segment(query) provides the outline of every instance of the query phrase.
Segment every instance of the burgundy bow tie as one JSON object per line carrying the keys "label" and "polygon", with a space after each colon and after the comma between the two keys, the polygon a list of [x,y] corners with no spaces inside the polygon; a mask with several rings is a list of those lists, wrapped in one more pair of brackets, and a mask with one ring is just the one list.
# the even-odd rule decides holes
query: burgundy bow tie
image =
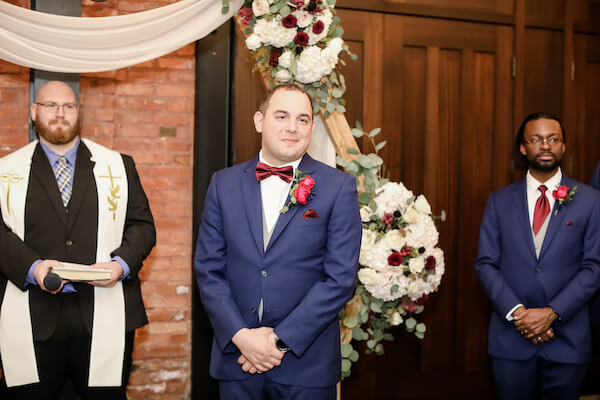
{"label": "burgundy bow tie", "polygon": [[293,174],[293,166],[288,166],[279,168],[270,166],[259,161],[256,167],[256,177],[259,182],[273,175],[277,176],[287,183],[291,182]]}

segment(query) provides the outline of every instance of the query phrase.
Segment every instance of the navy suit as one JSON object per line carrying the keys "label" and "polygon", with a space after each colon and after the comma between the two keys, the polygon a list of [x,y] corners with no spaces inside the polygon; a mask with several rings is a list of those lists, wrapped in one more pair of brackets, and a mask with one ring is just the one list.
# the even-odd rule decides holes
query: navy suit
{"label": "navy suit", "polygon": [[[195,270],[202,300],[214,330],[210,372],[213,377],[223,381],[242,380],[250,377],[237,363],[240,352],[230,340],[241,328],[273,327],[275,332],[290,348],[279,366],[262,375],[279,384],[309,387],[323,387],[333,385],[340,379],[340,345],[338,313],[353,293],[361,236],[361,224],[354,178],[305,155],[298,168],[307,173],[315,180],[313,196],[306,205],[298,205],[279,217],[265,252],[263,241],[262,207],[260,185],[255,176],[256,159],[214,173],[209,187],[195,254]],[[261,297],[264,301],[264,313],[260,323],[257,311]],[[319,218],[302,218],[308,209],[315,209]]]}
{"label": "navy suit", "polygon": [[[497,359],[526,360],[537,357],[551,362],[569,364],[583,364],[590,359],[590,330],[587,303],[600,285],[600,196],[596,190],[564,175],[560,184],[570,187],[578,185],[578,190],[570,203],[561,205],[557,214],[553,214],[560,203],[555,202],[538,260],[535,253],[531,225],[529,219],[525,178],[492,194],[489,198],[480,232],[479,253],[475,266],[479,279],[493,306],[489,332],[489,354]],[[527,308],[552,307],[560,318],[552,324],[556,339],[540,344],[535,344],[521,336],[515,328],[513,323],[506,320],[505,315],[519,302]]]}

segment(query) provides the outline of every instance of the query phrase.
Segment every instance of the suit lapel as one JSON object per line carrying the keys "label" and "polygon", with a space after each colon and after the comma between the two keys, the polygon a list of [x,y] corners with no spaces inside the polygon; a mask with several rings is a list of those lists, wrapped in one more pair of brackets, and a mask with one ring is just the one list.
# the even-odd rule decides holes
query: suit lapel
{"label": "suit lapel", "polygon": [[90,183],[94,181],[93,170],[95,163],[90,160],[91,154],[88,149],[82,141],[80,141],[78,149],[74,175],[73,189],[71,198],[68,206],[70,214],[69,222],[72,223],[76,220],[76,217],[81,207]]}
{"label": "suit lapel", "polygon": [[63,224],[66,225],[67,221],[66,214],[55,176],[49,161],[41,146],[38,144],[34,152],[32,159],[32,164],[31,173],[35,178],[46,193],[49,201],[57,212]]}
{"label": "suit lapel", "polygon": [[[564,205],[559,208],[559,203],[556,199],[553,209],[551,213],[547,231],[543,241],[542,248],[540,252],[540,260],[544,254],[550,246],[552,241],[559,229],[562,225],[567,213],[567,209]],[[564,173],[560,184],[568,186],[570,190],[574,184]],[[556,215],[554,214],[558,208],[558,211]],[[549,188],[549,190],[554,190],[553,188]]]}
{"label": "suit lapel", "polygon": [[243,175],[241,181],[243,203],[250,228],[256,244],[260,253],[264,255],[263,233],[262,214],[262,202],[260,188],[260,184],[256,178],[255,171],[258,158],[255,158],[247,163],[243,171]]}
{"label": "suit lapel", "polygon": [[514,203],[516,207],[518,215],[517,215],[520,227],[526,240],[528,249],[533,257],[536,258],[535,248],[529,214],[527,198],[527,189],[526,177],[516,187],[514,193],[515,196]]}
{"label": "suit lapel", "polygon": [[[275,226],[273,233],[268,244],[267,251],[271,248],[273,244],[282,233],[294,216],[295,216],[299,209],[303,207],[302,205],[298,204],[296,206],[290,209],[284,214],[280,214]],[[299,170],[311,176],[314,172],[314,160],[309,156],[306,153],[298,167]],[[289,201],[290,196],[288,193],[285,204]]]}

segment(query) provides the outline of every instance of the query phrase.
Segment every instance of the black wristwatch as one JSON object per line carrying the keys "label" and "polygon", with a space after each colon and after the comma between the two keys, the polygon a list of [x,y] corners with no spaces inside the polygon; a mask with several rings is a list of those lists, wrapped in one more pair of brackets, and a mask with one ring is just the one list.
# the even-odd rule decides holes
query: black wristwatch
{"label": "black wristwatch", "polygon": [[275,344],[276,346],[281,352],[285,353],[289,351],[290,349],[276,334],[275,336]]}

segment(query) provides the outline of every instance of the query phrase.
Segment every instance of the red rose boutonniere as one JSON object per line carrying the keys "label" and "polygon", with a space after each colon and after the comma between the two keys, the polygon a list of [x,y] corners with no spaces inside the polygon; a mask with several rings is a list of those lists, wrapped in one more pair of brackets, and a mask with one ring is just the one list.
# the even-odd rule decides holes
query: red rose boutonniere
{"label": "red rose boutonniere", "polygon": [[554,215],[558,213],[559,209],[563,204],[567,204],[572,201],[572,197],[576,194],[578,187],[577,185],[572,188],[568,188],[570,187],[564,185],[560,185],[557,189],[552,192],[553,197],[558,201],[558,205],[556,208]]}
{"label": "red rose boutonniere", "polygon": [[314,179],[305,173],[297,169],[296,169],[291,183],[290,196],[288,203],[280,210],[280,213],[285,213],[292,208],[298,203],[304,205],[309,201],[312,196],[315,183]]}

